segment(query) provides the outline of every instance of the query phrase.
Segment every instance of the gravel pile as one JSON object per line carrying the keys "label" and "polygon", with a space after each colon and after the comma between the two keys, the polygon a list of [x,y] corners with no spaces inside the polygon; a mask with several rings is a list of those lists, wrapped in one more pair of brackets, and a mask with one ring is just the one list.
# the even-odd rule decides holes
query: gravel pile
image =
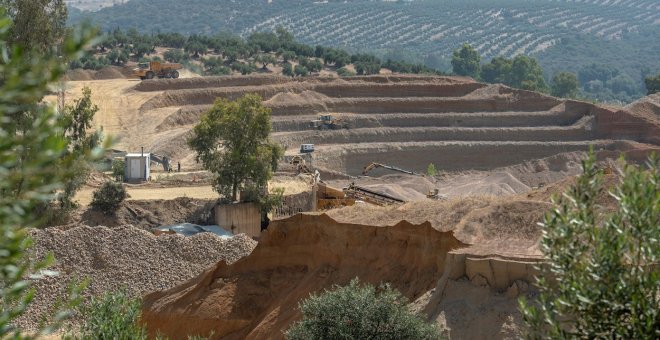
{"label": "gravel pile", "polygon": [[43,259],[47,253],[53,253],[57,262],[48,269],[59,272],[58,277],[49,277],[36,280],[34,286],[37,290],[37,295],[24,317],[19,320],[16,325],[26,330],[32,330],[38,324],[41,315],[51,310],[58,299],[65,297],[68,285],[73,280],[90,279],[90,284],[84,295],[89,297],[124,288],[131,294],[139,296],[155,291],[169,289],[197,275],[222,260],[232,263],[249,254],[258,243],[242,233],[227,240],[210,233],[203,233],[188,237],[177,235],[168,235],[156,236],[147,231],[129,225],[114,228],[81,226],[65,231],[53,228],[42,230],[31,230],[30,235],[35,242],[30,254],[32,260]]}

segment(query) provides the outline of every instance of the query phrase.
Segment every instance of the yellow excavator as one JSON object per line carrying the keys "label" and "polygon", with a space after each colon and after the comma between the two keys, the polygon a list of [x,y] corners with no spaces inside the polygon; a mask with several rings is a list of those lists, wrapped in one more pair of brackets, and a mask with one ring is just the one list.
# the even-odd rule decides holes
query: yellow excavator
{"label": "yellow excavator", "polygon": [[291,159],[289,163],[294,166],[295,166],[298,174],[304,173],[305,174],[311,174],[312,172],[310,168],[306,165],[306,162],[301,156],[297,155]]}
{"label": "yellow excavator", "polygon": [[380,163],[373,162],[363,168],[362,174],[366,176],[369,172],[376,168],[383,168],[408,174],[415,175],[420,175],[420,174],[413,171],[411,171],[403,169],[393,166]]}
{"label": "yellow excavator", "polygon": [[341,118],[334,117],[333,115],[320,115],[318,119],[310,122],[310,127],[314,129],[321,130],[329,130],[348,129],[349,127],[348,123]]}
{"label": "yellow excavator", "polygon": [[139,63],[137,68],[134,69],[133,76],[138,77],[142,80],[148,79],[152,79],[156,77],[161,78],[173,78],[175,79],[179,77],[179,73],[178,70],[182,69],[184,65],[177,63],[164,63],[157,61],[152,61],[147,63]]}

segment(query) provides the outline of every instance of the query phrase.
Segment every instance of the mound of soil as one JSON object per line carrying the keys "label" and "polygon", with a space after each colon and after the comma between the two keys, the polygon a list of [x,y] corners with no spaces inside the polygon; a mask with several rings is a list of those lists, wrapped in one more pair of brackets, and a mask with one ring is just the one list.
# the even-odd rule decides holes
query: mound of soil
{"label": "mound of soil", "polygon": [[57,261],[49,269],[58,272],[59,276],[36,279],[33,286],[38,292],[35,299],[29,306],[26,314],[17,322],[17,326],[29,331],[37,326],[42,316],[51,311],[57,300],[65,297],[69,284],[86,278],[90,279],[88,289],[84,291],[85,298],[124,289],[131,295],[138,297],[148,292],[173,287],[195,276],[218,261],[234,262],[250,253],[257,243],[243,234],[225,240],[211,233],[203,233],[188,237],[177,235],[166,235],[156,236],[139,228],[128,225],[115,228],[80,226],[67,230],[52,228],[41,230],[32,230],[28,233],[35,243],[30,252],[31,261],[43,259],[48,253],[52,253]]}
{"label": "mound of soil", "polygon": [[126,75],[123,73],[121,68],[117,67],[114,67],[110,66],[112,67],[107,67],[97,71],[94,75],[94,79],[97,80],[118,79],[122,78],[126,78]]}
{"label": "mound of soil", "polygon": [[660,93],[655,93],[657,94],[650,95],[628,105],[624,108],[629,111],[643,116],[650,117],[660,120]]}
{"label": "mound of soil", "polygon": [[273,222],[251,255],[231,265],[222,262],[202,275],[176,288],[146,295],[142,316],[152,336],[160,332],[172,338],[185,338],[188,334],[213,335],[214,339],[242,339],[246,338],[279,339],[291,323],[300,317],[298,302],[310,294],[336,284],[345,284],[355,277],[359,277],[361,281],[373,283],[388,282],[410,299],[415,299],[434,287],[444,270],[446,256],[450,250],[465,246],[449,233],[437,232],[428,223],[417,226],[405,221],[390,227],[378,227],[336,222],[327,216],[298,215],[288,219]]}
{"label": "mound of soil", "polygon": [[67,71],[64,77],[64,80],[73,81],[84,81],[93,80],[94,71],[90,70],[74,69],[76,70],[71,70]]}
{"label": "mound of soil", "polygon": [[64,79],[70,81],[83,81],[98,80],[119,79],[126,78],[130,76],[130,69],[113,66],[109,66],[98,70],[84,70],[82,69],[68,70],[64,78]]}
{"label": "mound of soil", "polygon": [[157,227],[185,222],[203,225],[215,224],[213,212],[216,200],[205,200],[182,197],[170,200],[152,200],[144,201],[134,200],[124,201],[119,209],[113,214],[108,215],[89,207],[82,211],[76,213],[72,218],[72,222],[60,228],[68,229],[81,225],[115,227],[129,224],[141,229],[148,230]]}
{"label": "mound of soil", "polygon": [[183,89],[198,89],[218,87],[251,86],[259,86],[285,83],[293,81],[289,77],[265,75],[251,75],[249,76],[224,76],[178,79],[161,79],[142,82],[135,86],[134,90],[147,92]]}
{"label": "mound of soil", "polygon": [[510,200],[484,196],[482,197],[470,197],[445,201],[433,201],[429,200],[410,202],[400,206],[392,206],[380,207],[362,204],[328,211],[328,215],[340,222],[347,223],[359,223],[364,220],[374,225],[389,225],[404,221],[416,223],[430,222],[433,228],[443,232],[452,231],[458,240],[467,244],[475,244],[481,247],[488,247],[494,253],[538,254],[537,243],[540,236],[540,228],[537,224],[551,207],[550,203],[522,199]]}
{"label": "mound of soil", "polygon": [[185,126],[196,124],[200,121],[200,118],[204,112],[208,110],[208,106],[202,106],[192,106],[184,108],[178,109],[175,113],[171,114],[160,124],[156,127],[156,131],[160,132],[169,130],[180,127]]}

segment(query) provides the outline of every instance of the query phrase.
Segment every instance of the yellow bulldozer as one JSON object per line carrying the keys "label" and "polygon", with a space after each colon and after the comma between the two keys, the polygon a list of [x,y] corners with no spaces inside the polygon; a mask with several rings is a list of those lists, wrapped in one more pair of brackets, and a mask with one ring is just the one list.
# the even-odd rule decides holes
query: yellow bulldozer
{"label": "yellow bulldozer", "polygon": [[139,63],[137,68],[134,69],[133,76],[138,77],[142,80],[148,79],[152,79],[156,77],[161,78],[173,78],[175,79],[179,77],[179,73],[178,70],[182,69],[184,65],[177,63],[164,63],[157,61],[152,61],[147,63]]}

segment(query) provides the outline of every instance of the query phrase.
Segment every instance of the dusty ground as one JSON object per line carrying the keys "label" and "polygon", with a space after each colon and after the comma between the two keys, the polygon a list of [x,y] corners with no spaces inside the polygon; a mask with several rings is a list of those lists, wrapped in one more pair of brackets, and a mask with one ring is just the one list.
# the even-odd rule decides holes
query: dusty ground
{"label": "dusty ground", "polygon": [[[619,108],[600,107],[587,103],[567,101],[497,85],[485,85],[461,78],[383,75],[351,78],[311,77],[303,80],[264,75],[242,77],[214,77],[145,81],[118,79],[74,81],[68,83],[67,97],[70,101],[80,95],[83,86],[92,88],[94,102],[101,108],[93,123],[108,135],[117,136],[116,149],[136,152],[143,146],[146,151],[168,156],[176,162],[180,161],[186,171],[200,169],[185,141],[190,129],[217,97],[233,98],[252,92],[260,94],[273,112],[273,138],[287,147],[287,154],[295,154],[302,143],[316,143],[313,166],[357,176],[366,164],[374,161],[422,172],[433,162],[439,171],[491,170],[562,153],[588,150],[589,144],[605,150],[631,150],[659,142],[660,126],[655,117],[652,100],[631,105],[624,112]],[[330,113],[345,120],[350,128],[334,131],[317,131],[309,129],[309,122],[322,113]],[[517,191],[517,183],[510,185],[505,177],[494,178],[492,174],[481,191]],[[488,190],[488,182],[503,182]],[[636,135],[625,133],[626,129],[636,129]]]}
{"label": "dusty ground", "polygon": [[[134,224],[143,229],[174,222],[200,220],[216,196],[205,177],[197,174],[192,152],[185,146],[185,137],[207,107],[218,97],[234,98],[248,92],[260,93],[273,111],[273,138],[288,147],[287,154],[296,154],[299,143],[316,143],[313,165],[341,180],[326,180],[338,188],[352,182],[411,201],[401,206],[375,207],[362,204],[327,212],[328,216],[305,215],[275,222],[253,254],[232,266],[221,263],[186,284],[148,296],[144,312],[153,332],[157,327],[176,337],[190,331],[216,330],[215,337],[281,338],[287,324],[299,317],[295,308],[299,299],[334,283],[344,283],[355,275],[374,283],[390,281],[413,301],[416,308],[444,327],[452,338],[519,338],[521,318],[515,306],[518,295],[532,294],[533,266],[541,259],[537,243],[541,232],[537,223],[550,207],[549,198],[569,186],[588,147],[594,145],[602,166],[607,167],[623,150],[632,161],[640,161],[651,150],[660,150],[660,124],[657,119],[657,101],[654,96],[622,109],[563,100],[500,86],[479,84],[464,78],[383,75],[342,79],[321,78],[297,79],[263,76],[186,79],[143,82],[124,79],[69,81],[68,100],[78,96],[83,86],[91,87],[100,110],[94,124],[120,139],[114,148],[136,152],[140,148],[181,161],[186,173],[175,176],[164,175],[151,183],[128,187],[131,198],[114,217],[101,216],[83,209],[72,224],[109,225]],[[422,172],[433,162],[440,173],[434,177],[401,175],[378,169],[366,177],[358,177],[363,167],[374,161]],[[348,130],[311,131],[307,124],[321,112],[340,116],[351,125]],[[271,187],[284,186],[289,194],[309,188],[305,178],[281,177],[272,180]],[[425,194],[434,187],[449,198],[446,202],[425,200]],[[78,198],[84,204],[97,184],[83,190]],[[605,210],[612,205],[611,197],[600,197]],[[607,183],[614,184],[617,177],[610,175]]]}
{"label": "dusty ground", "polygon": [[[198,199],[218,199],[218,194],[213,190],[212,186],[205,186],[176,187],[170,188],[140,188],[128,187],[127,190],[129,196],[128,200],[156,200],[166,198],[171,198],[184,197]],[[92,200],[92,196],[96,188],[82,188],[76,195],[74,199],[82,205],[89,205]]]}
{"label": "dusty ground", "polygon": [[[212,177],[208,172],[203,171],[187,172],[167,174],[167,173],[153,174],[154,181],[138,184],[124,184],[129,196],[127,200],[131,201],[138,200],[169,200],[182,197],[183,198],[216,200],[220,197],[211,185]],[[277,189],[284,189],[284,195],[291,195],[310,190],[309,179],[304,177],[275,176],[269,183],[269,189],[273,192]],[[75,200],[81,205],[86,206],[91,203],[94,191],[105,181],[111,179],[106,175],[97,175],[96,178],[92,178],[85,187],[76,193]]]}

